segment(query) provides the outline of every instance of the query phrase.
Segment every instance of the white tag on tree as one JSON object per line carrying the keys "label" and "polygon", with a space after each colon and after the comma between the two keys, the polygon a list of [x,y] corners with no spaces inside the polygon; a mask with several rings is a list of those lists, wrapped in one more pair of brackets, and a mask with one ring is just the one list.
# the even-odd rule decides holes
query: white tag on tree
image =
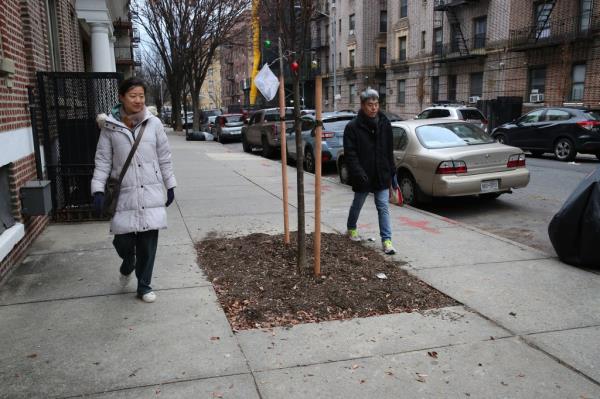
{"label": "white tag on tree", "polygon": [[257,88],[265,98],[267,101],[271,101],[277,93],[279,86],[279,81],[275,75],[271,70],[267,64],[265,64],[256,76],[254,82]]}

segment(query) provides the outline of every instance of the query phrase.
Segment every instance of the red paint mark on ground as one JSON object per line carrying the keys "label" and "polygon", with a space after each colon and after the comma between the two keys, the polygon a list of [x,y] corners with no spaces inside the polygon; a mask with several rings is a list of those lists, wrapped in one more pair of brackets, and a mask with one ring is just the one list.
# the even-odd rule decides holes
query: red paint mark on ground
{"label": "red paint mark on ground", "polygon": [[407,217],[399,217],[398,219],[402,224],[419,229],[423,230],[427,232],[435,234],[439,234],[439,230],[434,228],[429,227],[428,224],[431,222],[424,220],[414,220]]}
{"label": "red paint mark on ground", "polygon": [[331,187],[326,185],[322,185],[321,187],[321,191],[323,192],[327,192],[331,191]]}
{"label": "red paint mark on ground", "polygon": [[261,162],[261,165],[267,167],[271,167],[271,164],[266,162]]}
{"label": "red paint mark on ground", "polygon": [[441,217],[441,218],[443,221],[453,225],[457,225],[460,223],[456,221],[445,217]]}
{"label": "red paint mark on ground", "polygon": [[359,229],[369,229],[373,228],[373,224],[369,223],[365,223],[367,224],[358,224],[357,227]]}

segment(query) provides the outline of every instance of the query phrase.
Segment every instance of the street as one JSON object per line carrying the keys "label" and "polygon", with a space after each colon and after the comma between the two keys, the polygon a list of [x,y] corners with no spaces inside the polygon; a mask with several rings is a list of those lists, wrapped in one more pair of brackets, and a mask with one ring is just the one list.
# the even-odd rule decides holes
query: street
{"label": "street", "polygon": [[[475,197],[468,197],[436,199],[431,203],[418,206],[423,210],[461,222],[538,249],[555,256],[556,254],[548,237],[547,230],[548,224],[570,194],[585,176],[600,166],[600,161],[589,155],[579,155],[574,163],[565,163],[555,160],[550,153],[540,157],[527,156],[527,166],[532,176],[529,184],[525,189],[516,190],[511,194],[505,194],[493,201],[483,201]],[[326,167],[323,175],[334,181],[339,181],[335,167]],[[241,143],[224,144],[233,152],[242,152]]]}

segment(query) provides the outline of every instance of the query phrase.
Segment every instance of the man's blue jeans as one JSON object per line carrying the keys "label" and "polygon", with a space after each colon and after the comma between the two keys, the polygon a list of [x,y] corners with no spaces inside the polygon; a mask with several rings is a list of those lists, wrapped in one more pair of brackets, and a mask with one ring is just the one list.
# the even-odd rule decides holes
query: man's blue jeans
{"label": "man's blue jeans", "polygon": [[[389,201],[389,189],[374,192],[374,194],[376,207],[378,212],[379,228],[382,242],[392,238],[391,222],[388,205]],[[369,194],[368,192],[355,192],[354,199],[350,208],[347,224],[347,229],[357,229],[357,223],[360,213],[365,201]]]}

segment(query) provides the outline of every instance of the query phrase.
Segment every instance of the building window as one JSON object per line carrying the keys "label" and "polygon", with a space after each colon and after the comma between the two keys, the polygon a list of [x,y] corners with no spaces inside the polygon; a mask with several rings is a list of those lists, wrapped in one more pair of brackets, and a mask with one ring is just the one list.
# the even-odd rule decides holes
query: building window
{"label": "building window", "polygon": [[387,32],[387,12],[386,10],[382,10],[381,12],[380,10],[380,18],[379,31],[382,32]]}
{"label": "building window", "polygon": [[470,96],[475,96],[482,97],[483,91],[483,73],[481,72],[479,73],[472,73],[470,76]]}
{"label": "building window", "polygon": [[407,58],[407,40],[406,36],[400,36],[398,40],[398,57],[399,61],[405,61]]}
{"label": "building window", "polygon": [[437,76],[433,76],[435,77],[431,77],[431,100],[434,104],[435,103],[439,101],[439,77]]}
{"label": "building window", "polygon": [[351,14],[349,17],[349,33],[350,35],[354,34],[355,24],[355,14]]}
{"label": "building window", "polygon": [[355,66],[355,51],[356,50],[353,49],[349,50],[349,66],[352,68],[356,67]]}
{"label": "building window", "polygon": [[593,0],[580,0],[580,19],[579,28],[581,32],[586,32],[589,30],[591,21],[592,11],[592,6]]}
{"label": "building window", "polygon": [[442,28],[436,28],[434,31],[434,46],[433,50],[435,55],[440,55],[442,54],[443,44],[443,35]]}
{"label": "building window", "polygon": [[379,50],[379,65],[382,69],[387,62],[387,48],[385,47],[380,47]]}
{"label": "building window", "polygon": [[584,64],[573,65],[572,73],[572,77],[571,100],[574,101],[582,101],[584,96],[584,87],[586,71],[586,65]]}
{"label": "building window", "polygon": [[15,222],[12,210],[11,199],[11,195],[8,176],[9,168],[8,166],[0,167],[0,235],[6,230],[13,226]]}
{"label": "building window", "polygon": [[330,68],[330,57],[328,53],[325,57],[326,57],[325,68],[325,73],[328,74],[329,74]]}
{"label": "building window", "polygon": [[457,76],[455,75],[448,75],[448,93],[447,97],[449,101],[456,101],[457,97]]}
{"label": "building window", "polygon": [[338,60],[338,66],[340,66],[341,68],[342,64],[342,55],[340,51],[339,53],[338,58],[339,62]]}
{"label": "building window", "polygon": [[397,103],[400,105],[404,105],[406,100],[406,81],[404,80],[398,80],[397,83]]}
{"label": "building window", "polygon": [[462,38],[460,24],[458,23],[453,23],[450,28],[450,35],[451,39],[450,46],[451,52],[458,52],[460,51],[461,39]]}
{"label": "building window", "polygon": [[553,7],[553,3],[542,2],[544,3],[538,3],[534,5],[535,7],[536,34],[536,38],[548,38],[551,34],[549,21],[549,17],[552,11]]}
{"label": "building window", "polygon": [[477,49],[478,48],[484,48],[486,43],[487,25],[487,17],[481,17],[474,20],[474,29],[473,48]]}
{"label": "building window", "polygon": [[342,20],[340,17],[339,21],[339,25],[338,23],[339,28],[338,31],[339,29],[339,34],[341,34],[342,30]]}
{"label": "building window", "polygon": [[543,94],[545,91],[546,67],[539,67],[537,68],[529,68],[529,89],[528,93],[530,94],[535,90],[537,90],[537,93]]}
{"label": "building window", "polygon": [[329,100],[329,86],[324,86],[323,89],[323,99],[325,104],[328,104]]}
{"label": "building window", "polygon": [[380,106],[385,107],[386,103],[386,87],[385,83],[383,83],[379,85],[379,102]]}
{"label": "building window", "polygon": [[421,48],[422,50],[425,49],[426,45],[426,31],[422,31],[421,34]]}
{"label": "building window", "polygon": [[400,18],[404,18],[408,16],[407,7],[408,9],[408,0],[400,0]]}
{"label": "building window", "polygon": [[350,84],[349,87],[349,103],[353,105],[354,101],[356,94],[356,88],[354,84]]}

